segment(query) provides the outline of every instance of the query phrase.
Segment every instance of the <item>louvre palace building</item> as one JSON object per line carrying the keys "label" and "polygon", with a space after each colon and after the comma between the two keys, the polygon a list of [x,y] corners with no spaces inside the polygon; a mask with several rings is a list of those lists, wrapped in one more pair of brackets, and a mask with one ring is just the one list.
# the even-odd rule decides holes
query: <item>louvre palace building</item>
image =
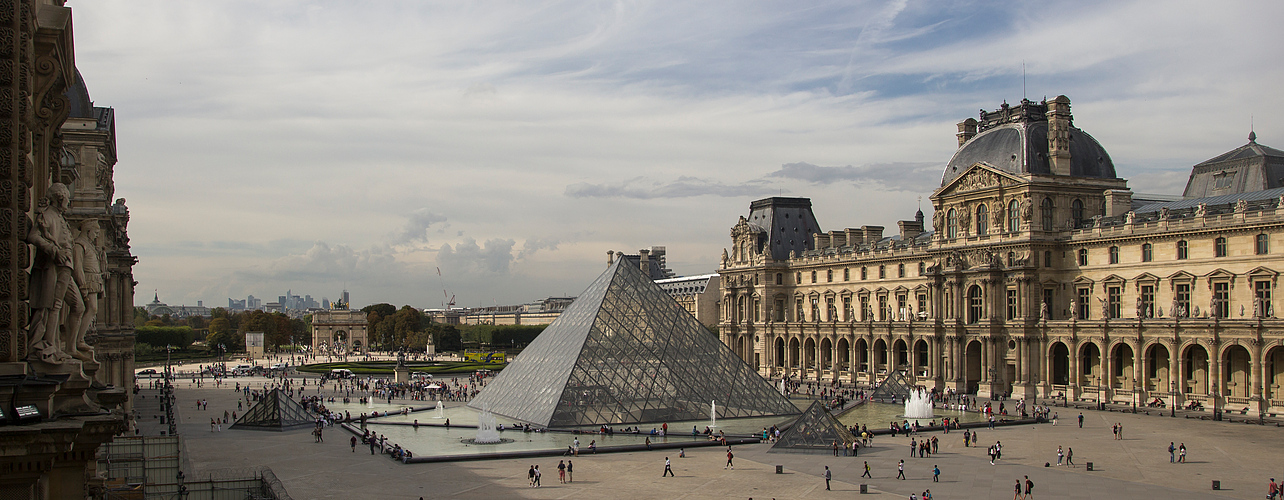
{"label": "louvre palace building", "polygon": [[958,123],[958,147],[930,198],[935,211],[929,228],[921,211],[886,235],[881,225],[822,231],[808,199],[775,197],[756,201],[731,230],[732,246],[722,255],[720,336],[727,345],[764,376],[870,384],[900,370],[918,385],[987,397],[1042,398],[1063,395],[1071,399],[1140,404],[1158,399],[1169,404],[1199,403],[1249,414],[1284,412],[1284,321],[1277,319],[1279,272],[1284,269],[1284,151],[1260,145],[1252,133],[1248,143],[1193,166],[1183,195],[1164,197],[1133,195],[1102,145],[1074,124],[1067,96],[1041,102],[1024,100]]}

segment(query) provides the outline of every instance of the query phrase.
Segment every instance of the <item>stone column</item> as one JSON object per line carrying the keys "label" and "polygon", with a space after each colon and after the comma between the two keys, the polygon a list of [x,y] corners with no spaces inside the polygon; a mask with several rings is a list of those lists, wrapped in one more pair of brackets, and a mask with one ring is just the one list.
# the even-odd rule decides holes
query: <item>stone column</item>
{"label": "stone column", "polygon": [[1210,398],[1216,399],[1218,408],[1223,407],[1223,399],[1220,397],[1224,390],[1221,366],[1221,352],[1220,345],[1210,341],[1208,345],[1209,349],[1209,386],[1207,390]]}
{"label": "stone column", "polygon": [[1077,399],[1081,380],[1081,373],[1079,367],[1080,348],[1078,340],[1071,339],[1066,341],[1069,352],[1068,360],[1069,362],[1069,373],[1067,389],[1067,398],[1072,400]]}
{"label": "stone column", "polygon": [[1138,340],[1131,341],[1136,344],[1133,351],[1133,377],[1135,382],[1133,388],[1138,406],[1142,406],[1145,402],[1144,398],[1148,398],[1149,391],[1147,390],[1148,380],[1144,367],[1144,363],[1145,357],[1142,353],[1141,347],[1142,343]]}
{"label": "stone column", "polygon": [[1248,349],[1250,353],[1250,361],[1249,365],[1250,373],[1250,387],[1247,393],[1250,398],[1250,407],[1256,407],[1255,410],[1261,415],[1269,405],[1263,403],[1263,382],[1265,378],[1264,372],[1266,363],[1264,362],[1262,354],[1262,342],[1253,339]]}

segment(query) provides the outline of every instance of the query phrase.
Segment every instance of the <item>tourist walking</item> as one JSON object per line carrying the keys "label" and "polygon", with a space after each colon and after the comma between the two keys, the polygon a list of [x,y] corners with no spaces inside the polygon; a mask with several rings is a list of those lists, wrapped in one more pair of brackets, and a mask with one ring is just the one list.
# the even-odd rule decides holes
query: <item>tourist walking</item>
{"label": "tourist walking", "polygon": [[864,464],[864,472],[861,477],[867,477],[872,479],[872,477],[870,473],[870,467],[867,461],[865,461]]}
{"label": "tourist walking", "polygon": [[662,473],[662,477],[675,477],[675,476],[671,469],[671,463],[669,457],[665,457],[665,463],[664,472]]}
{"label": "tourist walking", "polygon": [[1058,446],[1057,455],[1057,465],[1059,466],[1063,465],[1064,451],[1061,445]]}
{"label": "tourist walking", "polygon": [[357,443],[357,439],[355,435],[350,438],[350,444],[352,452],[355,453],[355,447]]}
{"label": "tourist walking", "polygon": [[1067,448],[1066,459],[1066,465],[1073,467],[1076,467],[1073,463],[1073,448]]}
{"label": "tourist walking", "polygon": [[565,469],[566,467],[564,461],[559,460],[558,471],[560,483],[565,484],[566,482],[566,474]]}
{"label": "tourist walking", "polygon": [[939,482],[939,478],[940,472],[939,465],[934,465],[933,474],[933,482]]}
{"label": "tourist walking", "polygon": [[528,481],[529,487],[535,487],[535,466],[532,464],[528,470]]}
{"label": "tourist walking", "polygon": [[906,478],[904,474],[904,460],[900,460],[898,464],[898,474],[897,479],[905,480]]}
{"label": "tourist walking", "polygon": [[1184,444],[1185,443],[1181,443],[1179,447],[1178,458],[1178,463],[1186,463],[1186,448]]}
{"label": "tourist walking", "polygon": [[825,466],[824,475],[825,482],[827,491],[831,490],[830,485],[831,477],[831,471],[828,466]]}
{"label": "tourist walking", "polygon": [[1021,482],[1019,479],[1015,481],[1015,491],[1013,500],[1021,500],[1024,498],[1022,494],[1022,487]]}
{"label": "tourist walking", "polygon": [[1078,416],[1078,422],[1079,428],[1083,428],[1084,417],[1082,413],[1080,412]]}
{"label": "tourist walking", "polygon": [[1268,500],[1274,500],[1280,491],[1279,485],[1276,483],[1274,478],[1271,478],[1268,487],[1268,491],[1267,496]]}
{"label": "tourist walking", "polygon": [[1027,475],[1025,478],[1025,496],[1027,500],[1033,500],[1033,494],[1032,492],[1034,485],[1033,481]]}
{"label": "tourist walking", "polygon": [[542,473],[540,470],[538,465],[535,465],[534,474],[534,487],[541,487],[541,481]]}
{"label": "tourist walking", "polygon": [[734,456],[729,446],[727,453],[727,462],[725,466],[724,465],[724,470],[729,468],[734,470],[733,459]]}
{"label": "tourist walking", "polygon": [[1170,442],[1170,444],[1168,448],[1168,450],[1170,454],[1170,463],[1175,463],[1176,461],[1175,454],[1176,448],[1174,442]]}

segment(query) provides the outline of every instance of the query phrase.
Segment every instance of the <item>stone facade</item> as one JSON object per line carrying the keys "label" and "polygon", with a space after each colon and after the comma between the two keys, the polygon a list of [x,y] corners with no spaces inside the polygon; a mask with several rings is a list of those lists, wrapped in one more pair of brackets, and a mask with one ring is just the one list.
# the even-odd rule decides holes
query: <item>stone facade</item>
{"label": "stone facade", "polygon": [[345,303],[337,302],[337,308],[314,312],[312,319],[312,347],[316,353],[338,355],[365,354],[369,348],[368,323],[366,313],[359,310],[348,310]]}
{"label": "stone facade", "polygon": [[9,417],[17,406],[35,406],[40,418],[0,427],[0,498],[83,499],[102,489],[102,479],[92,470],[97,447],[126,427],[125,409],[132,379],[132,264],[126,233],[128,212],[122,200],[110,205],[115,157],[114,126],[109,109],[80,106],[73,89],[80,84],[74,62],[71,10],[60,0],[0,0],[0,406]]}
{"label": "stone facade", "polygon": [[[1029,398],[1061,395],[1088,400],[1185,403],[1192,400],[1247,413],[1284,411],[1284,321],[1276,320],[1278,271],[1284,268],[1284,189],[1230,192],[1214,198],[1150,200],[1134,197],[1099,143],[1073,125],[1069,99],[1062,96],[1050,101],[1008,106],[959,123],[959,147],[931,198],[935,211],[930,232],[925,232],[923,214],[899,223],[900,234],[885,238],[879,225],[822,233],[805,199],[775,198],[759,200],[732,230],[732,251],[722,256],[722,340],[764,375],[870,383],[903,369],[920,385],[989,397],[1004,394]],[[766,216],[792,210],[792,221],[803,220],[797,235]],[[776,256],[781,234],[807,247]]]}

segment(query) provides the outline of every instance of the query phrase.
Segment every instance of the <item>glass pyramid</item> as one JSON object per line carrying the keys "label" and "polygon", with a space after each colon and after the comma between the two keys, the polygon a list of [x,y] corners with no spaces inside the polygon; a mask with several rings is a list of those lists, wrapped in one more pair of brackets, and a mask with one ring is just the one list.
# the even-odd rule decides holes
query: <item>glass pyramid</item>
{"label": "glass pyramid", "polygon": [[315,418],[299,403],[294,401],[285,395],[278,388],[268,393],[235,422],[230,428],[257,430],[268,430],[281,431],[315,425]]}
{"label": "glass pyramid", "polygon": [[468,406],[540,426],[561,428],[581,426],[707,420],[715,403],[718,419],[797,414],[799,410],[636,267],[617,260],[582,293],[577,299],[470,402]]}
{"label": "glass pyramid", "polygon": [[768,452],[831,452],[836,442],[840,448],[849,449],[855,438],[847,428],[841,423],[818,401],[814,401],[792,425],[784,431]]}
{"label": "glass pyramid", "polygon": [[897,401],[904,401],[908,398],[913,387],[906,378],[906,372],[902,370],[895,371],[883,380],[870,396],[872,400],[880,402],[892,402],[893,398]]}

